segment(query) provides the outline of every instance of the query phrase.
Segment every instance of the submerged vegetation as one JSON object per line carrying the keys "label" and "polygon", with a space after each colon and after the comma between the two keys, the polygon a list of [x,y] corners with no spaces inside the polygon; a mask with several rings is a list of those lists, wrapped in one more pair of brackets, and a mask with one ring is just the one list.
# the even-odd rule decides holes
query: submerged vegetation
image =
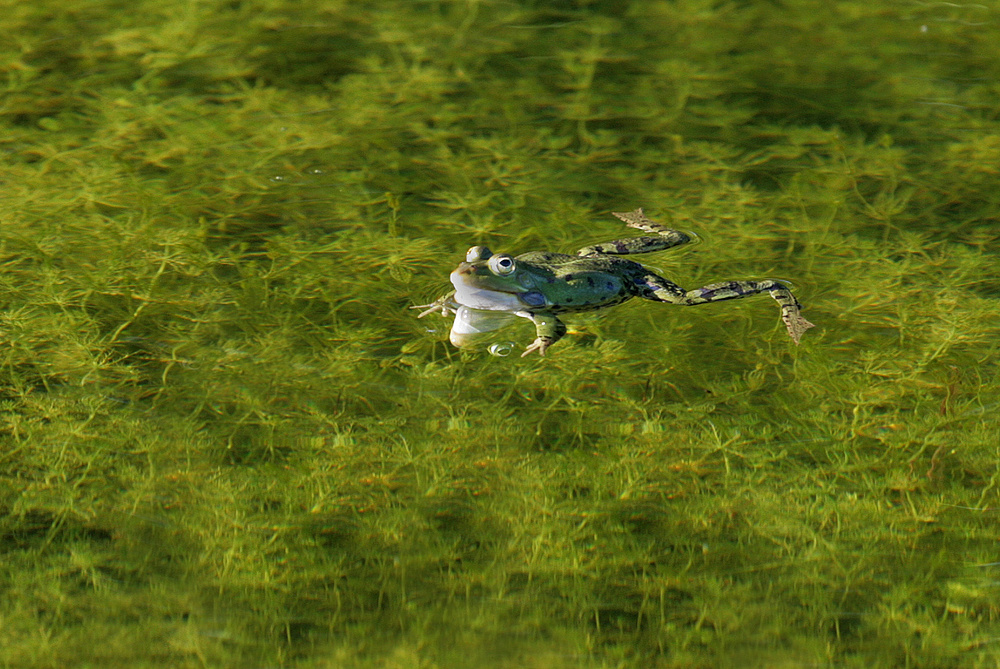
{"label": "submerged vegetation", "polygon": [[[184,0],[77,2],[9,3],[1,17],[0,393],[0,667],[704,667],[708,666],[995,667],[1000,665],[998,581],[1000,238],[999,14],[985,5],[905,2],[393,1]],[[648,263],[687,288],[734,277],[789,278],[816,328],[795,348],[765,297],[688,309],[635,302],[568,320],[572,333],[544,360],[451,349],[444,323],[433,333],[406,308],[438,295],[467,248],[568,251],[621,235],[609,213],[639,207],[704,242]]]}

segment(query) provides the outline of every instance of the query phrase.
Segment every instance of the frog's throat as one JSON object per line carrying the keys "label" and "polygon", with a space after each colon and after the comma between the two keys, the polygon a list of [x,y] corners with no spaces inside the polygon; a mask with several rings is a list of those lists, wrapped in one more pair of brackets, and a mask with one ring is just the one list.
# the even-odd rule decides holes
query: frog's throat
{"label": "frog's throat", "polygon": [[484,289],[466,285],[462,279],[453,277],[452,282],[455,287],[454,300],[460,305],[474,309],[497,311],[507,311],[511,312],[522,310],[525,306],[516,293],[497,290]]}

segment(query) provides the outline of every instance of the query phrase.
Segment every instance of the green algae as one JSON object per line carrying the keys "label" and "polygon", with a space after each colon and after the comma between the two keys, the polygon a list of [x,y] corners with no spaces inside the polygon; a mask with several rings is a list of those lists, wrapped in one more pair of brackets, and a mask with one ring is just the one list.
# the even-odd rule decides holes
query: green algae
{"label": "green algae", "polygon": [[[101,666],[668,667],[726,666],[994,667],[1000,664],[996,587],[998,480],[998,140],[996,12],[984,6],[941,3],[479,2],[258,2],[16,3],[2,17],[3,43],[0,365],[0,663],[9,667]],[[569,251],[622,234],[607,212],[636,208],[702,238],[698,246],[650,262],[682,285],[766,275],[791,279],[815,328],[794,348],[766,298],[688,309],[635,303],[569,320],[573,332],[542,361],[451,349],[443,320],[431,331],[406,308],[437,296],[466,248]]]}

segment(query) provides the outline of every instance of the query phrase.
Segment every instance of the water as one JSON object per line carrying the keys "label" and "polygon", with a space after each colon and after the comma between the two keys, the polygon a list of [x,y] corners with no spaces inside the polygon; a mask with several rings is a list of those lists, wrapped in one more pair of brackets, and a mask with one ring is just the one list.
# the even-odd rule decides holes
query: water
{"label": "water", "polygon": [[[2,443],[0,477],[4,589],[0,657],[5,666],[538,666],[996,666],[997,352],[997,229],[996,7],[962,3],[554,3],[474,2],[204,3],[17,5],[0,20],[8,42],[4,128]],[[536,249],[567,252],[630,234],[609,212],[641,207],[650,217],[699,236],[698,246],[636,258],[688,289],[728,279],[788,278],[814,327],[794,346],[767,296],[689,308],[634,300],[604,312],[565,315],[570,333],[544,356],[518,357],[535,333],[523,318],[462,351],[448,343],[451,321],[408,309],[449,291],[448,275],[473,244],[515,254]]]}

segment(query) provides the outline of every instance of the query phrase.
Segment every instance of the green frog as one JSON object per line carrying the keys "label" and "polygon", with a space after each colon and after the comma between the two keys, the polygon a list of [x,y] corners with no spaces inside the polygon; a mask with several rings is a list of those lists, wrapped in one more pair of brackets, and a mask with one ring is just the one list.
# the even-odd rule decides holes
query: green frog
{"label": "green frog", "polygon": [[694,305],[740,298],[766,292],[779,304],[782,318],[793,341],[798,344],[803,333],[814,325],[800,315],[801,305],[787,286],[773,280],[746,280],[715,283],[688,291],[635,262],[618,256],[659,251],[683,245],[691,241],[690,235],[666,227],[648,219],[640,207],[632,212],[612,214],[629,226],[656,235],[621,239],[582,248],[574,255],[535,251],[516,256],[492,253],[486,246],[475,246],[469,249],[465,260],[450,275],[455,290],[431,304],[412,307],[425,309],[418,317],[438,311],[444,315],[457,314],[450,340],[457,346],[463,345],[470,335],[503,327],[504,318],[476,317],[481,312],[498,312],[498,316],[512,315],[530,319],[536,327],[536,340],[523,352],[522,357],[537,351],[541,356],[566,334],[566,327],[558,316],[564,313],[592,310],[616,305],[634,297],[681,305]]}

